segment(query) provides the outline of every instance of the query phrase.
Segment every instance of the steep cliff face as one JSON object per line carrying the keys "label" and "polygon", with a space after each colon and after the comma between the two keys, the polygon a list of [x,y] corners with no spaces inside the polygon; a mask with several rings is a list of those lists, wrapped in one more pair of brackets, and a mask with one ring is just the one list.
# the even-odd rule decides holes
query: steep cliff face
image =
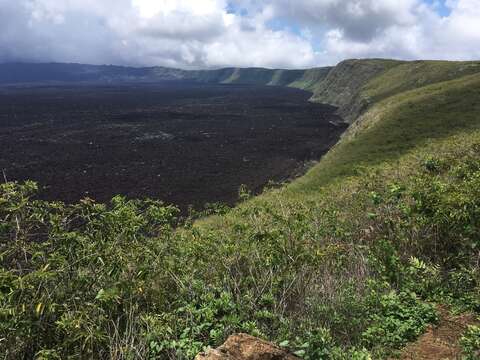
{"label": "steep cliff face", "polygon": [[334,67],[319,67],[321,68],[316,68],[304,70],[302,76],[298,78],[294,81],[289,84],[289,86],[311,91],[313,92],[316,86],[320,83],[327,77],[329,73]]}
{"label": "steep cliff face", "polygon": [[330,71],[324,80],[318,82],[313,87],[313,94],[312,101],[330,104],[339,107],[339,114],[349,123],[353,122],[364,109],[369,105],[368,100],[362,97],[361,90],[368,82],[389,69],[390,69],[403,63],[401,61],[389,60],[371,59],[373,60],[347,60],[340,63]]}
{"label": "steep cliff face", "polygon": [[315,85],[324,79],[332,68],[330,67],[319,68],[304,70],[270,69],[262,68],[227,68],[215,70],[206,70],[186,72],[184,77],[197,81],[213,83],[234,84],[245,84],[275,86],[287,86],[294,87],[306,90],[312,90]]}
{"label": "steep cliff face", "polygon": [[[275,74],[278,70],[274,70],[261,68],[236,68],[228,79],[227,79],[222,83],[233,84],[245,84],[268,85],[274,80]],[[292,73],[295,75],[297,73]],[[285,83],[281,85],[286,85]]]}
{"label": "steep cliff face", "polygon": [[382,100],[400,93],[436,83],[447,81],[480,72],[480,62],[419,61],[410,62],[378,59],[366,59],[364,60],[347,60],[340,63],[330,71],[324,79],[316,82],[312,89],[314,93],[312,101],[331,104],[339,108],[338,112],[347,122],[352,123],[361,115],[374,104]]}

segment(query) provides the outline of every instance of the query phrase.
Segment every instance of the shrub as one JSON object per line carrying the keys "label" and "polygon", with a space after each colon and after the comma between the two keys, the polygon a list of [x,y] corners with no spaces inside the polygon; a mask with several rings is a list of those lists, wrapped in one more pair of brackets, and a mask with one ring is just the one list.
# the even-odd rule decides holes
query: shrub
{"label": "shrub", "polygon": [[371,323],[363,334],[364,344],[371,348],[381,347],[391,349],[398,349],[424,332],[428,324],[437,321],[437,315],[434,306],[423,302],[413,293],[407,292],[403,292],[397,293],[392,291],[388,294],[382,296],[380,300],[380,309],[370,317]]}
{"label": "shrub", "polygon": [[463,353],[463,358],[461,359],[468,360],[474,360],[480,358],[480,326],[470,326],[462,337],[460,341],[462,347]]}

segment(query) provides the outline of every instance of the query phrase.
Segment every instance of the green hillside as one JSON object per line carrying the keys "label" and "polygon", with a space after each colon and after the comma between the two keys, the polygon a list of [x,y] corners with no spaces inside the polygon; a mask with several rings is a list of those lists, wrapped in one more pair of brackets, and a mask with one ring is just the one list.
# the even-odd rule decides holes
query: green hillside
{"label": "green hillside", "polygon": [[[240,204],[232,210],[220,206],[211,208],[203,219],[178,220],[178,211],[157,201],[128,201],[118,196],[105,206],[86,199],[75,206],[31,200],[35,184],[0,184],[0,351],[6,359],[30,358],[49,359],[80,358],[151,359],[191,359],[206,346],[218,346],[232,332],[246,332],[278,343],[305,359],[393,359],[409,341],[413,341],[438,320],[437,304],[456,312],[480,313],[480,67],[478,62],[401,62],[386,60],[349,60],[330,70],[306,71],[295,81],[284,73],[267,74],[261,68],[252,72],[229,70],[203,74],[205,80],[271,82],[314,89],[314,100],[332,103],[353,123],[339,143],[305,175],[284,186],[274,186],[253,199],[244,187],[239,192]],[[474,359],[480,339],[480,328],[471,327],[462,340],[465,359]]]}
{"label": "green hillside", "polygon": [[371,59],[369,60],[346,60],[338,65],[322,80],[318,82],[311,89],[314,93],[312,101],[328,103],[340,107],[339,113],[345,120],[351,123],[368,108],[382,99],[392,96],[401,92],[418,88],[431,84],[459,78],[465,75],[479,73],[480,62],[419,61],[407,62],[379,59]]}
{"label": "green hillside", "polygon": [[363,90],[364,96],[369,98],[371,102],[376,102],[382,99],[396,94],[405,91],[425,86],[431,84],[459,78],[466,75],[478,73],[480,70],[480,62],[460,62],[438,61],[415,61],[413,62],[407,62],[394,67],[369,82]]}
{"label": "green hillside", "polygon": [[[353,124],[347,132],[342,141],[314,168],[305,176],[290,187],[301,189],[314,188],[336,180],[340,176],[346,176],[355,175],[358,168],[393,162],[408,152],[427,145],[431,140],[447,138],[459,132],[477,131],[480,125],[479,121],[480,101],[480,73],[463,77],[459,79],[442,82],[397,94],[376,103]],[[372,92],[373,82],[366,88]]]}

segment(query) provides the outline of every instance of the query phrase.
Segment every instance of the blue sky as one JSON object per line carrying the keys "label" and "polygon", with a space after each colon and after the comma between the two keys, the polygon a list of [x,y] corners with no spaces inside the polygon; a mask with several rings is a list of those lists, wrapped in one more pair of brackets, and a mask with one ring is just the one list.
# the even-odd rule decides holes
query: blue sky
{"label": "blue sky", "polygon": [[0,62],[13,61],[107,63],[141,66],[159,65],[186,68],[216,68],[224,66],[254,66],[296,68],[332,65],[346,58],[381,57],[403,59],[436,59],[463,60],[480,59],[480,0],[230,0],[0,0]]}
{"label": "blue sky", "polygon": [[439,15],[444,17],[450,15],[451,11],[451,10],[447,5],[445,0],[424,0],[426,4],[433,6],[436,11]]}

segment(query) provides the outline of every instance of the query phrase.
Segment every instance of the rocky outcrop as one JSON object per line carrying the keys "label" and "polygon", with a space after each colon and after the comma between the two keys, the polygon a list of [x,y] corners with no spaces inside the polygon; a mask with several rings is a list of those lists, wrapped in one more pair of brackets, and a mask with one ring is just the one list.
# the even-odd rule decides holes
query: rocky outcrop
{"label": "rocky outcrop", "polygon": [[285,350],[276,346],[273,344],[246,334],[236,334],[229,337],[225,343],[217,349],[213,349],[198,355],[194,360],[298,360],[300,359]]}

